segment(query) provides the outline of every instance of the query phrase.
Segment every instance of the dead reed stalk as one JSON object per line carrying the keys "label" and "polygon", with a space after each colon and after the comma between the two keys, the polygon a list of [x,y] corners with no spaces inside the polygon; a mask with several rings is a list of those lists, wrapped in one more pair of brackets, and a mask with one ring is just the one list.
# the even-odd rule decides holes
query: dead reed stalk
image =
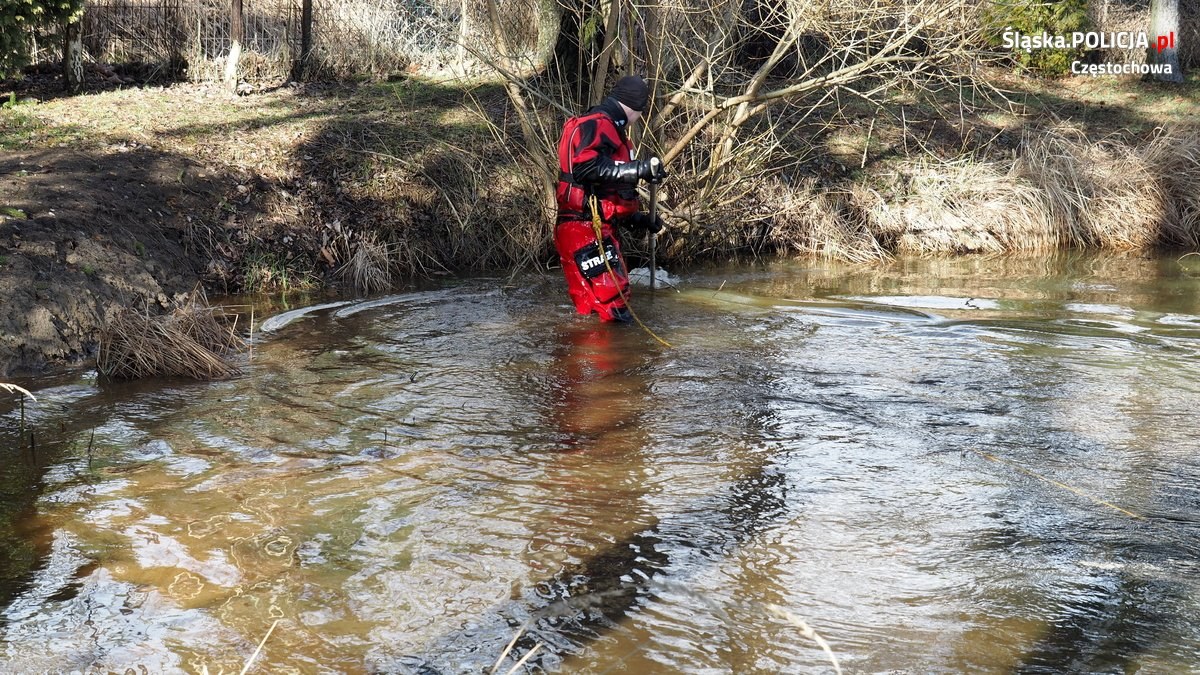
{"label": "dead reed stalk", "polygon": [[32,400],[36,402],[36,397],[27,390],[17,385],[6,383],[0,383],[0,390],[21,394],[28,397]]}

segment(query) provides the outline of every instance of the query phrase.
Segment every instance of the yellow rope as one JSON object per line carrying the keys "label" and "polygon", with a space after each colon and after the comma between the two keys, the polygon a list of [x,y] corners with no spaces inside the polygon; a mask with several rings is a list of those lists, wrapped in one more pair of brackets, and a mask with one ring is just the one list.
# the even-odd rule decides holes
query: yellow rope
{"label": "yellow rope", "polygon": [[640,320],[633,308],[627,294],[621,289],[621,282],[610,265],[603,241],[601,216],[597,197],[593,194],[589,196],[589,205],[592,211],[592,223],[593,229],[599,249],[600,256],[603,261],[608,272],[612,278],[620,296],[636,322],[645,332],[661,344],[672,349],[672,344],[667,342],[656,334]]}
{"label": "yellow rope", "polygon": [[1132,518],[1142,520],[1146,518],[1142,515],[1135,513],[1109,502],[1092,496],[1078,489],[1066,484],[1043,476],[1012,462],[972,448],[967,448],[973,453],[989,461],[1007,466],[1026,475],[1071,492],[1094,503],[1108,507]]}

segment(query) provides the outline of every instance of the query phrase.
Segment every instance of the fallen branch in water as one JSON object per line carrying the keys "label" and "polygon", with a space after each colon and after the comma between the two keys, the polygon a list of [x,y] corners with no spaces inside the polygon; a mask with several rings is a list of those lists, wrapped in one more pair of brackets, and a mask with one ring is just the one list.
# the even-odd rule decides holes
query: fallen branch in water
{"label": "fallen branch in water", "polygon": [[259,655],[263,647],[273,632],[280,620],[276,619],[261,641],[253,654],[238,675],[246,675]]}

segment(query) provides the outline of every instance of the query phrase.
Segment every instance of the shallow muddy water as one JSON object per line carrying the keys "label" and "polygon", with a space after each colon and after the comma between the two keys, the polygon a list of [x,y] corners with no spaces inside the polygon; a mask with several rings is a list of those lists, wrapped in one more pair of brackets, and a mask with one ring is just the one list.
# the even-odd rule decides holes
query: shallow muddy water
{"label": "shallow muddy water", "polygon": [[502,673],[537,647],[521,669],[559,672],[832,673],[832,659],[797,623],[814,629],[846,672],[1182,672],[1200,669],[1200,282],[1173,260],[1062,257],[1045,260],[900,261],[877,269],[794,263],[682,271],[679,291],[639,292],[634,307],[674,348],[664,348],[634,327],[604,326],[570,313],[559,278],[475,279],[364,301],[333,303],[277,314],[263,325],[243,375],[225,382],[98,384],[89,372],[33,383],[39,403],[0,409],[0,545],[0,669],[237,673],[274,623],[257,662],[263,672],[486,673],[520,630]]}

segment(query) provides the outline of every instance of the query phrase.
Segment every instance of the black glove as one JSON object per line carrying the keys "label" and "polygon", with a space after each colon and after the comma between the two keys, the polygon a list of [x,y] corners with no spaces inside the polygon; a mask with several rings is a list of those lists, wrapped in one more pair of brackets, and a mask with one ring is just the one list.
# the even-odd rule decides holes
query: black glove
{"label": "black glove", "polygon": [[653,220],[647,212],[638,212],[628,217],[625,221],[625,227],[633,233],[638,234],[649,232],[657,232],[663,229],[664,225],[662,218],[656,215]]}
{"label": "black glove", "polygon": [[625,162],[618,164],[607,158],[599,158],[604,161],[596,161],[592,163],[596,168],[587,171],[582,174],[577,166],[574,175],[577,180],[592,180],[600,182],[618,182],[636,185],[641,175],[641,169],[640,162],[636,161]]}
{"label": "black glove", "polygon": [[638,160],[638,178],[651,182],[659,182],[666,178],[668,174],[662,161],[656,156],[652,156],[646,159]]}
{"label": "black glove", "polygon": [[586,162],[576,164],[573,171],[574,179],[583,183],[596,182],[614,182],[636,184],[640,179],[657,183],[668,176],[660,159],[653,156],[647,159],[617,163],[607,156],[600,156]]}

